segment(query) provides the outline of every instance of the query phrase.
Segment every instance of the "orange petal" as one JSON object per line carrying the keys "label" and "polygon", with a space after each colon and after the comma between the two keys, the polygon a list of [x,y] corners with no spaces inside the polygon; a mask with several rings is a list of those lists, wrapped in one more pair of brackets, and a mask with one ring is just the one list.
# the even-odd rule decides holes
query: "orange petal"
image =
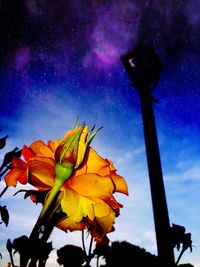
{"label": "orange petal", "polygon": [[106,235],[104,236],[100,236],[95,238],[96,246],[101,245],[108,245],[109,244],[109,240],[107,236]]}
{"label": "orange petal", "polygon": [[46,145],[41,145],[40,150],[40,154],[41,152],[42,156],[51,157],[49,158],[54,158],[54,151],[52,151],[51,147],[50,147]]}
{"label": "orange petal", "polygon": [[114,174],[110,175],[110,176],[115,186],[115,192],[118,192],[123,193],[127,195],[128,195],[128,187],[123,177],[119,175],[115,174]]}
{"label": "orange petal", "polygon": [[[44,184],[48,185],[49,186],[53,186],[55,181],[55,176],[54,167],[43,160],[47,160],[50,161],[50,159],[45,158],[42,160],[44,161],[35,159],[30,161],[29,168],[30,178],[30,180],[33,175],[35,177]],[[34,178],[31,182],[32,185],[34,185]],[[38,185],[37,186],[38,188]]]}
{"label": "orange petal", "polygon": [[24,158],[26,161],[27,162],[31,159],[29,158],[33,158],[35,156],[35,152],[34,154],[33,151],[30,149],[25,145],[24,145],[22,150],[22,154]]}
{"label": "orange petal", "polygon": [[73,173],[70,179],[69,179],[65,182],[64,187],[66,187],[66,189],[69,185],[70,187],[73,181],[74,176],[75,177],[86,173],[87,169],[86,165],[84,165],[79,168],[77,169],[74,169]]}
{"label": "orange petal", "polygon": [[104,200],[115,212],[118,216],[120,212],[120,208],[121,208],[124,206],[122,205],[116,201],[116,199],[112,196],[108,199]]}
{"label": "orange petal", "polygon": [[116,168],[114,166],[112,161],[108,159],[108,160],[110,164],[109,169],[110,167],[110,171],[116,171]]}
{"label": "orange petal", "polygon": [[112,180],[108,177],[102,177],[96,174],[84,174],[76,177],[71,178],[71,188],[72,188],[79,194],[88,197],[93,197],[103,199],[109,198],[112,194],[114,187]]}
{"label": "orange petal", "polygon": [[55,160],[49,157],[44,157],[36,156],[38,157],[33,157],[35,158],[29,161],[32,162],[30,161],[35,160],[39,162],[41,162],[45,164],[49,165],[53,168],[55,168]]}
{"label": "orange petal", "polygon": [[18,178],[18,180],[21,184],[25,185],[23,184],[27,184],[28,180],[28,178],[27,171],[23,171],[23,173],[22,171]]}
{"label": "orange petal", "polygon": [[7,186],[12,186],[16,187],[17,183],[17,182],[19,179],[20,175],[22,175],[24,171],[23,171],[19,169],[16,168],[10,171],[10,172],[6,174],[4,178]]}
{"label": "orange petal", "polygon": [[67,131],[64,138],[68,138],[72,136],[76,133],[77,129],[77,128],[73,129],[72,129],[68,131]]}
{"label": "orange petal", "polygon": [[82,174],[86,174],[87,170],[87,166],[85,165],[83,165],[79,168],[74,170],[73,174],[73,178],[74,177],[78,176]]}
{"label": "orange petal", "polygon": [[87,173],[96,173],[101,176],[105,176],[109,174],[110,172],[109,166],[110,164],[108,160],[104,159],[97,154],[97,152],[90,147],[88,150],[88,152],[87,157],[85,162],[87,165]]}
{"label": "orange petal", "polygon": [[33,175],[29,175],[28,180],[31,185],[38,189],[42,191],[46,190],[50,190],[52,187],[52,185],[48,185],[40,180],[35,176]]}
{"label": "orange petal", "polygon": [[51,140],[49,140],[47,144],[51,149],[54,153],[55,151],[55,142],[54,142]]}
{"label": "orange petal", "polygon": [[34,142],[30,145],[30,149],[36,154],[40,154],[40,149],[42,145],[46,145],[45,144],[43,141],[39,140],[38,140]]}
{"label": "orange petal", "polygon": [[12,167],[17,168],[24,170],[26,169],[27,165],[24,161],[19,158],[14,158],[12,161]]}

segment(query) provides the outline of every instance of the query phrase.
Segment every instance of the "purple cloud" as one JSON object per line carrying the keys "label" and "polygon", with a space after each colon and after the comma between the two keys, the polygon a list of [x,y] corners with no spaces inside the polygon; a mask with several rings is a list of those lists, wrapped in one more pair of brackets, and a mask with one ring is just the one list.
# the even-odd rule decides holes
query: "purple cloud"
{"label": "purple cloud", "polygon": [[129,49],[133,47],[137,41],[138,33],[139,22],[141,13],[138,5],[129,1],[124,1],[123,3],[119,3],[111,5],[108,9],[102,8],[102,12],[99,12],[100,14],[88,39],[90,45],[90,49],[86,53],[83,59],[83,66],[87,68],[90,67],[100,69],[107,68],[111,68],[116,65],[119,60],[120,56],[125,53]]}

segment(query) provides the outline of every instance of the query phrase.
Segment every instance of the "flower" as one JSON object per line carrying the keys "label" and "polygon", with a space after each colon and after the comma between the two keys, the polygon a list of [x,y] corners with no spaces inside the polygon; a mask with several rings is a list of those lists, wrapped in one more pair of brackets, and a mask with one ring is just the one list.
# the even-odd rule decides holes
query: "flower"
{"label": "flower", "polygon": [[14,188],[17,184],[17,180],[18,181],[22,184],[26,184],[28,181],[27,167],[27,163],[20,159],[15,157],[12,161],[12,166],[10,171],[5,177],[5,181],[7,186],[14,186]]}
{"label": "flower", "polygon": [[116,191],[128,195],[128,190],[127,185],[123,177],[117,174],[116,170],[112,162],[99,156],[93,148],[89,146],[97,131],[92,133],[93,129],[88,132],[87,126],[83,125],[80,127],[68,131],[63,139],[58,139],[54,142],[49,140],[47,144],[39,140],[34,142],[28,147],[24,146],[22,152],[25,162],[20,159],[13,161],[12,170],[5,176],[6,186],[16,186],[18,181],[24,184],[28,183],[34,186],[40,191],[51,190],[44,203],[43,214],[45,213],[44,205],[49,206],[48,199],[52,199],[48,196],[55,194],[60,190],[64,193],[60,204],[62,210],[67,216],[56,225],[61,229],[67,231],[80,230],[88,228],[97,242],[104,240],[107,233],[112,231],[115,218],[120,212],[122,205],[117,202],[113,195]]}

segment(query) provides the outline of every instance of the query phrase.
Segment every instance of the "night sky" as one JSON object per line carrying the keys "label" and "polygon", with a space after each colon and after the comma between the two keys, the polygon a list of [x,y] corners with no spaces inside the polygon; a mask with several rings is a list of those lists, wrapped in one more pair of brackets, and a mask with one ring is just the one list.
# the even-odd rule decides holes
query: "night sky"
{"label": "night sky", "polygon": [[[182,259],[182,263],[190,262],[196,267],[200,267],[200,140],[200,8],[198,0],[157,0],[152,1],[104,0],[99,1],[87,0],[42,0],[38,1],[32,0],[2,0],[0,4],[0,123],[1,135],[9,135],[7,146],[1,152],[1,160],[4,153],[16,147],[21,147],[38,139],[46,141],[63,136],[68,129],[72,128],[77,117],[81,123],[85,121],[90,126],[104,127],[95,138],[92,145],[103,157],[111,159],[118,170],[119,174],[124,176],[129,186],[129,196],[116,196],[125,205],[115,223],[116,231],[109,235],[111,241],[125,240],[142,247],[151,252],[156,254],[154,227],[142,124],[139,96],[133,87],[119,57],[133,50],[139,41],[154,45],[162,63],[163,69],[159,82],[153,94],[159,101],[154,107],[165,186],[168,203],[170,222],[185,226],[187,231],[192,233],[193,252],[186,251]],[[2,204],[7,205],[10,212],[10,224],[0,237],[1,242],[0,251],[3,255],[3,262],[8,260],[5,248],[6,239],[30,233],[41,207],[35,205],[28,200],[24,200],[22,195],[11,197],[17,188],[10,190],[2,200]],[[52,238],[55,250],[67,243],[80,244],[80,233],[64,234],[56,229]],[[48,266],[56,266],[52,259]],[[1,189],[5,185],[2,180]],[[56,252],[51,256],[56,258]]]}

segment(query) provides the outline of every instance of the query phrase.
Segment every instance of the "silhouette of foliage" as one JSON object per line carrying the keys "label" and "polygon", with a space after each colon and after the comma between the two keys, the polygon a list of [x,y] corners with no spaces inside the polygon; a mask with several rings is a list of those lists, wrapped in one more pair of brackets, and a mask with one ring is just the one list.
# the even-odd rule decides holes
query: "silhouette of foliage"
{"label": "silhouette of foliage", "polygon": [[57,255],[58,257],[57,262],[61,265],[68,267],[78,267],[82,266],[83,263],[85,259],[85,254],[81,247],[76,246],[72,245],[67,245],[57,250]]}
{"label": "silhouette of foliage", "polygon": [[185,264],[181,264],[177,266],[179,267],[193,267],[195,266],[189,263]]}
{"label": "silhouette of foliage", "polygon": [[[8,170],[10,169],[11,165],[11,163],[14,157],[21,157],[21,150],[19,150],[16,146],[14,149],[8,152],[4,155],[3,161],[0,167],[0,178],[4,175],[5,175]],[[7,207],[5,206],[0,205],[0,215],[2,222],[0,222],[0,224],[3,222],[7,228],[9,221],[9,213]],[[11,266],[15,266],[13,261],[12,252],[12,244],[10,240],[8,239],[6,247],[10,255],[11,261]],[[8,135],[3,136],[5,137],[0,138],[0,149],[3,149],[6,145],[6,140],[7,142]],[[7,190],[8,188],[6,185],[5,187],[0,194],[0,198],[2,197]],[[0,258],[2,258],[2,254],[0,252]]]}
{"label": "silhouette of foliage", "polygon": [[[7,245],[7,249],[10,255],[11,261],[13,266],[15,266],[14,263],[13,255],[18,252],[20,256],[20,266],[26,266],[29,260],[30,257],[31,259],[31,263],[29,264],[37,264],[35,263],[39,262],[39,266],[45,266],[47,260],[51,251],[52,251],[52,243],[41,240],[32,240],[27,237],[27,236],[23,235],[13,240],[13,242],[11,242],[8,238]],[[29,265],[32,266],[37,266],[35,265]]]}
{"label": "silhouette of foliage", "polygon": [[6,206],[0,206],[0,212],[2,221],[1,224],[3,222],[7,227],[9,220],[9,214],[7,209]]}
{"label": "silhouette of foliage", "polygon": [[159,265],[158,258],[145,250],[145,249],[138,247],[140,246],[133,245],[125,241],[119,242],[117,241],[112,243],[111,247],[106,251],[105,251],[103,256],[104,256],[106,263],[106,265],[102,265],[102,267],[113,267],[113,266],[117,267],[134,266],[138,266],[143,267],[150,266],[159,267]]}
{"label": "silhouette of foliage", "polygon": [[[121,241],[123,242],[115,241],[117,242],[113,242],[111,246],[103,246],[97,247],[94,251],[94,255],[95,253],[98,257],[103,256],[105,260],[106,264],[105,265],[101,265],[101,267],[125,267],[129,266],[136,267],[146,267],[148,266],[161,267],[160,263],[159,265],[158,257],[146,251],[145,249],[127,242],[125,241]],[[179,267],[194,267],[194,266],[188,263],[189,264],[181,264],[177,266]]]}
{"label": "silhouette of foliage", "polygon": [[9,165],[12,161],[13,158],[16,157],[20,158],[21,156],[21,149],[20,151],[18,147],[15,147],[14,149],[6,153],[4,157],[3,162],[0,168],[0,171],[2,171],[4,167],[7,167],[7,170],[10,166]]}
{"label": "silhouette of foliage", "polygon": [[2,138],[0,138],[0,149],[3,149],[4,148],[6,144],[6,140],[8,137],[8,135],[7,135]]}
{"label": "silhouette of foliage", "polygon": [[[3,222],[5,224],[6,228],[9,222],[9,214],[7,209],[6,206],[4,206],[0,205],[0,216],[2,221],[1,220],[0,224]],[[5,147],[7,138],[8,138],[8,135],[5,136],[1,138],[0,139],[0,149],[3,149]],[[3,162],[1,166],[0,167],[0,177],[4,175],[8,170],[8,169],[7,167],[4,171],[4,167],[7,165],[5,164],[4,163],[4,159],[3,161]],[[1,193],[0,191],[0,199],[5,192],[6,192],[7,188],[6,186]],[[5,160],[6,153],[4,157]]]}
{"label": "silhouette of foliage", "polygon": [[172,223],[171,232],[171,239],[173,247],[177,248],[178,252],[180,249],[182,243],[182,249],[176,262],[176,264],[178,264],[184,252],[189,248],[191,253],[192,251],[192,246],[191,233],[186,233],[186,231],[185,227],[179,225],[173,224]]}

